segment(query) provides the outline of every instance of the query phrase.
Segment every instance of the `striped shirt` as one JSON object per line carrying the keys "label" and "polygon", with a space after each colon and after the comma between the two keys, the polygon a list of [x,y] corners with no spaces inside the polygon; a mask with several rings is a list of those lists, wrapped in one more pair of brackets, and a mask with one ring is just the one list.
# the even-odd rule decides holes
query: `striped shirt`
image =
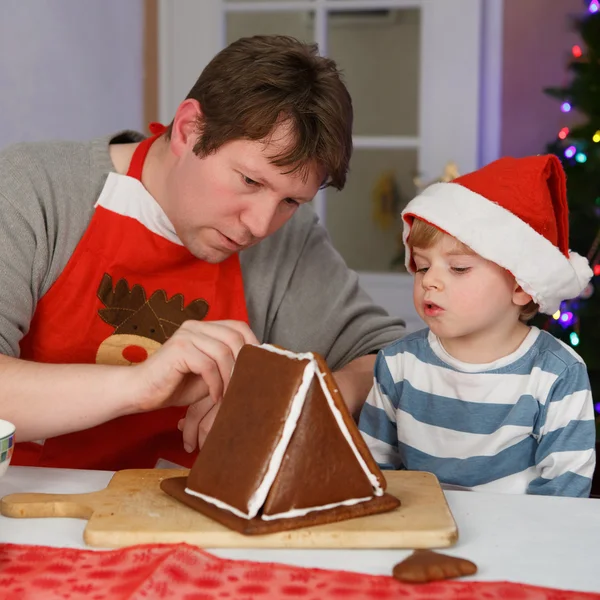
{"label": "striped shirt", "polygon": [[478,365],[458,361],[447,353],[436,336],[426,329],[405,337],[379,352],[375,366],[375,382],[360,416],[359,427],[375,459],[382,468],[430,471],[443,483],[484,491],[589,497],[595,462],[595,428],[592,399],[586,365],[573,350],[546,332],[532,326],[529,333],[516,352],[491,363]]}

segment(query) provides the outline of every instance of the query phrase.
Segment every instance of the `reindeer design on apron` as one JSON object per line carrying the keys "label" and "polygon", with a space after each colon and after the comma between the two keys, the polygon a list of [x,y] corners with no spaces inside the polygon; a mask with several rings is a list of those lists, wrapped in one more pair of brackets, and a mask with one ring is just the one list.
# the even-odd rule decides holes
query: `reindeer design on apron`
{"label": "reindeer design on apron", "polygon": [[[211,264],[196,258],[181,244],[162,210],[140,181],[144,160],[156,136],[140,142],[133,156],[127,175],[109,174],[88,227],[61,275],[38,303],[29,331],[20,344],[22,358],[45,363],[98,363],[116,365],[133,365],[141,362],[161,347],[186,319],[211,320],[233,319],[248,322],[239,257],[235,255],[218,264]],[[16,443],[12,464],[91,469],[151,468],[164,461],[190,467],[196,455],[185,452],[177,423],[185,415],[186,407],[173,407],[118,418],[93,428],[48,439],[41,443]]]}
{"label": "reindeer design on apron", "polygon": [[126,279],[119,280],[113,290],[112,277],[108,274],[104,274],[97,295],[106,308],[98,310],[100,317],[108,324],[115,327],[114,333],[101,343],[96,354],[96,362],[100,364],[113,364],[130,365],[143,362],[166,342],[185,320],[202,320],[208,312],[208,303],[202,299],[194,300],[184,308],[184,296],[178,293],[169,300],[163,290],[156,290],[147,300],[144,288],[136,283],[130,290]]}

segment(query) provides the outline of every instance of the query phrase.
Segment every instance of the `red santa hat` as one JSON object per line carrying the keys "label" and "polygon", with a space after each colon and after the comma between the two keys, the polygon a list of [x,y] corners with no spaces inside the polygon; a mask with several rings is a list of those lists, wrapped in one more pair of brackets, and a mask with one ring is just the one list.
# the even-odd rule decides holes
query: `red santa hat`
{"label": "red santa hat", "polygon": [[518,283],[539,306],[542,313],[551,314],[557,311],[562,300],[573,298],[581,293],[593,275],[587,260],[569,249],[568,206],[566,196],[566,178],[560,160],[553,154],[515,159],[507,157],[499,159],[476,171],[460,177],[448,183],[437,183],[430,186],[408,204],[402,213],[404,227],[403,239],[406,250],[406,266],[411,273],[415,271],[408,240],[414,218],[419,218],[456,238],[482,257],[495,263],[511,272]]}

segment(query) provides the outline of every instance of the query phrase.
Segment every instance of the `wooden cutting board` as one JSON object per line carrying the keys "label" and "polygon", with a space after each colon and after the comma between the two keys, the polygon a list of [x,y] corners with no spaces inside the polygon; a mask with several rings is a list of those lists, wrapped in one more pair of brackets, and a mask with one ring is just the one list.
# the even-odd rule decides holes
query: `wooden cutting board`
{"label": "wooden cutting board", "polygon": [[388,483],[387,492],[399,498],[402,505],[394,511],[323,525],[278,533],[249,537],[230,530],[175,500],[160,489],[160,482],[165,478],[186,476],[188,471],[173,469],[155,469],[151,470],[123,470],[115,474],[105,489],[93,493],[63,495],[35,493],[24,493],[5,496],[0,503],[0,511],[4,516],[21,518],[38,517],[71,517],[89,520],[84,532],[84,540],[88,545],[98,547],[120,547],[148,543],[173,543],[184,542],[208,548],[429,548],[452,546],[458,539],[457,528],[437,478],[430,473],[404,471],[384,472]]}

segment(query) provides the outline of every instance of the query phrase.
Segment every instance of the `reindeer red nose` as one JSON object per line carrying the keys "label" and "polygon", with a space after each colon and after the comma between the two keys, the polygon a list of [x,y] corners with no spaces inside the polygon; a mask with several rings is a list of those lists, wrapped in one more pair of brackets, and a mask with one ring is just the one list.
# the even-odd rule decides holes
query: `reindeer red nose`
{"label": "reindeer red nose", "polygon": [[148,352],[142,347],[135,345],[129,345],[122,350],[122,356],[128,361],[132,363],[140,363],[144,361],[148,358]]}

